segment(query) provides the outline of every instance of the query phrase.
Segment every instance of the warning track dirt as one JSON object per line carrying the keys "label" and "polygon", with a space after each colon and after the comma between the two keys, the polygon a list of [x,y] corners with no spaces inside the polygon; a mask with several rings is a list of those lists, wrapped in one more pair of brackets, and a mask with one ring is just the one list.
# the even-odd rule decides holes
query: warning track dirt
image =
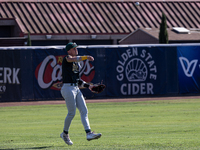
{"label": "warning track dirt", "polygon": [[[200,99],[200,96],[186,96],[182,97],[159,97],[143,98],[124,98],[102,99],[90,99],[86,100],[86,103],[96,103],[113,102],[129,102],[142,101],[146,101],[163,100],[172,100],[189,99]],[[61,104],[65,104],[65,101],[63,100],[57,100],[53,101],[53,100],[51,101],[33,101],[17,102],[4,102],[0,103],[0,107],[18,106],[37,105],[46,105]]]}

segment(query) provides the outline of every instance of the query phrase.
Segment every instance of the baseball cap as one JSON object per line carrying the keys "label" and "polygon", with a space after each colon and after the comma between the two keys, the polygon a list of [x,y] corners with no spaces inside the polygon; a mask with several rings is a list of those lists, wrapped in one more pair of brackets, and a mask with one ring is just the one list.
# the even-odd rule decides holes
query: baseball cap
{"label": "baseball cap", "polygon": [[68,51],[72,48],[74,48],[78,46],[76,43],[73,43],[71,42],[67,44],[66,47],[66,51]]}

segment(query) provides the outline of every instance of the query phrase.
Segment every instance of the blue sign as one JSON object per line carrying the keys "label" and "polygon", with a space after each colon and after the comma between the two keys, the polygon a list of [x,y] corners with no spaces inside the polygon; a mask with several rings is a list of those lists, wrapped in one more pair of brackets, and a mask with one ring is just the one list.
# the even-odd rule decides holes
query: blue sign
{"label": "blue sign", "polygon": [[178,60],[178,69],[179,81],[179,85],[180,93],[199,93],[200,91],[200,47],[198,46],[179,46],[178,48],[177,46]]}
{"label": "blue sign", "polygon": [[0,51],[0,102],[11,101],[20,101],[21,97],[21,72],[20,55],[20,51],[10,50],[4,50]]}
{"label": "blue sign", "polygon": [[34,99],[38,99],[36,100],[42,99],[46,100],[51,99],[57,99],[62,97],[60,91],[60,90],[62,86],[62,66],[61,68],[63,58],[66,56],[66,51],[63,49],[57,49],[51,48],[49,49],[34,49],[33,52],[33,66],[34,80],[33,84],[34,88]]}
{"label": "blue sign", "polygon": [[[163,95],[176,94],[176,95],[188,93],[191,94],[200,92],[200,45],[172,45],[158,45],[138,46],[134,45],[118,46],[78,46],[79,55],[90,55],[94,57],[94,61],[93,62],[86,60],[80,62],[80,77],[85,81],[92,84],[102,83],[106,85],[106,89],[101,94],[94,94],[89,89],[81,88],[84,97],[88,98],[111,97],[137,97]],[[7,101],[40,100],[50,100],[63,99],[60,92],[62,85],[62,60],[67,54],[64,46],[57,46],[55,47],[32,47],[0,48],[0,102]]]}
{"label": "blue sign", "polygon": [[[106,80],[109,81],[108,88],[108,96],[126,96],[151,95],[162,94],[167,93],[167,88],[166,84],[167,74],[166,67],[169,60],[166,60],[165,52],[169,49],[159,47],[123,47],[125,48],[110,49],[106,49],[107,63],[107,67],[106,71],[108,71]],[[173,73],[174,70],[168,70],[168,73]],[[176,58],[176,56],[173,57]]]}

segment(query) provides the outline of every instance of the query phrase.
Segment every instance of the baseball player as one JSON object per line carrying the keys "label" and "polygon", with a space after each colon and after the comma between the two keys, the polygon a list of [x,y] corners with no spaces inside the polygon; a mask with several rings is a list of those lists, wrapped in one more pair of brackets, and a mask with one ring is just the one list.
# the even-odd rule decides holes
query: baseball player
{"label": "baseball player", "polygon": [[59,135],[64,141],[67,145],[72,145],[73,143],[70,139],[68,134],[70,125],[73,118],[74,118],[76,111],[76,106],[79,110],[80,114],[82,123],[84,127],[86,133],[86,137],[88,141],[100,138],[102,134],[100,133],[96,134],[93,132],[91,132],[91,130],[88,117],[88,112],[85,100],[78,86],[89,88],[90,89],[90,91],[93,86],[80,79],[79,72],[79,62],[87,59],[90,61],[94,61],[94,58],[91,56],[78,56],[77,44],[71,42],[66,45],[66,50],[68,54],[63,60],[62,65],[62,69],[63,85],[61,89],[61,93],[63,97],[65,100],[68,111],[68,113],[65,119],[64,124],[63,132]]}

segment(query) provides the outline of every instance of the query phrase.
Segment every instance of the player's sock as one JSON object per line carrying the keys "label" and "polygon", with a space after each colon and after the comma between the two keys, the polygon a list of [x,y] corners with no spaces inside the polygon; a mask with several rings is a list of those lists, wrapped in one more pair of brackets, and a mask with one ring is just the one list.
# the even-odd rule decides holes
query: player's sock
{"label": "player's sock", "polygon": [[90,131],[92,130],[88,129],[84,131],[87,133],[92,132]]}
{"label": "player's sock", "polygon": [[64,133],[67,134],[68,134],[68,131],[63,130]]}

